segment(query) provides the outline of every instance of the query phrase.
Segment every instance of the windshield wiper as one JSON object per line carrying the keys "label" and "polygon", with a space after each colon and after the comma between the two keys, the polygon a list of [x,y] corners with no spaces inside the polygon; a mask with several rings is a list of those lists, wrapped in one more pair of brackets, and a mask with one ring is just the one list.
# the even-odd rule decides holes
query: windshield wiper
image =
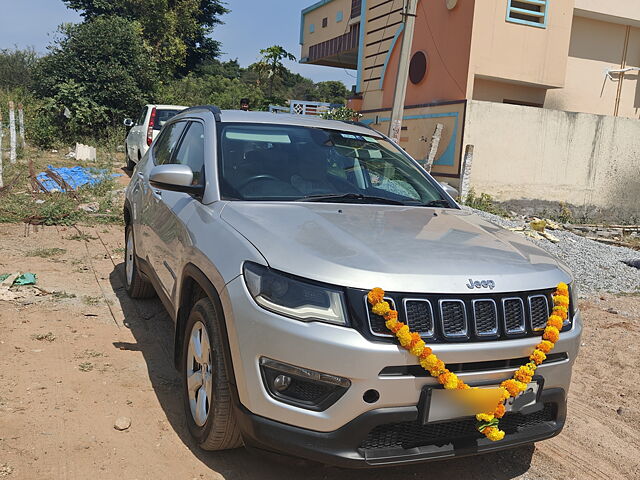
{"label": "windshield wiper", "polygon": [[366,202],[396,205],[406,205],[404,202],[397,200],[382,197],[353,193],[349,193],[345,194],[319,194],[309,195],[298,199],[298,201],[309,202],[315,202],[349,200],[357,200]]}
{"label": "windshield wiper", "polygon": [[425,204],[423,204],[423,206],[428,207],[435,207],[452,208],[451,204],[446,200],[442,199],[438,200],[434,200],[430,201]]}

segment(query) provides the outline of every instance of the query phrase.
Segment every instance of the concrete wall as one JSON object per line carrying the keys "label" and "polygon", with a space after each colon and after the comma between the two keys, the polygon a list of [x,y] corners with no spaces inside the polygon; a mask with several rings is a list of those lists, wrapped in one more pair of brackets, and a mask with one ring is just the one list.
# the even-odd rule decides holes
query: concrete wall
{"label": "concrete wall", "polygon": [[526,199],[563,202],[593,210],[608,211],[616,218],[640,218],[640,124],[638,120],[478,101],[468,101],[463,145],[473,144],[475,149],[471,173],[471,184],[478,193],[485,192],[502,201]]}

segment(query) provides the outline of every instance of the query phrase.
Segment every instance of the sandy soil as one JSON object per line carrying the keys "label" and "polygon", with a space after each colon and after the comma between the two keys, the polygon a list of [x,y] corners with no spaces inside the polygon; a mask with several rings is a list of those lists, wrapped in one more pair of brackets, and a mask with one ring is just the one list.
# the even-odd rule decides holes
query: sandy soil
{"label": "sandy soil", "polygon": [[[121,227],[79,227],[89,240],[70,240],[79,233],[75,228],[44,227],[26,229],[24,225],[0,225],[0,272],[32,271],[38,274],[38,286],[48,293],[27,286],[20,289],[21,298],[0,302],[0,477],[23,479],[300,479],[351,479],[386,480],[422,478],[428,473],[443,479],[489,478],[562,479],[640,478],[640,348],[640,297],[607,295],[582,302],[586,325],[581,354],[577,361],[569,403],[569,416],[566,428],[560,436],[536,445],[488,455],[406,467],[361,471],[351,471],[262,454],[249,453],[243,449],[218,453],[200,451],[190,439],[184,420],[177,373],[172,366],[172,324],[158,300],[131,301],[122,288],[122,257],[123,237]],[[67,252],[48,258],[29,256],[37,248],[62,248]],[[115,419],[124,416],[132,419],[131,427],[124,431],[114,430]]]}

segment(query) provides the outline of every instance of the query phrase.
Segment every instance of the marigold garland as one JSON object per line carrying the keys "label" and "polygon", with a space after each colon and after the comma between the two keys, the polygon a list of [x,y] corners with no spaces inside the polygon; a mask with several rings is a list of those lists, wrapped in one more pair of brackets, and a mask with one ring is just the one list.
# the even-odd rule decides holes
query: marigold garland
{"label": "marigold garland", "polygon": [[[516,397],[527,389],[538,366],[545,361],[547,353],[551,351],[558,340],[564,322],[568,316],[569,297],[568,286],[564,283],[558,283],[553,298],[554,306],[543,333],[542,340],[537,345],[529,357],[530,362],[518,368],[511,379],[503,381],[499,387],[502,391],[501,398],[493,410],[476,413],[477,429],[491,441],[498,441],[504,438],[505,432],[498,428],[499,419],[505,414],[505,401],[511,397]],[[453,373],[447,369],[445,364],[437,357],[416,332],[411,332],[409,326],[398,320],[398,312],[391,309],[389,303],[384,300],[385,291],[380,288],[374,288],[367,295],[374,314],[384,317],[386,327],[395,334],[401,346],[419,359],[420,365],[434,377],[447,389],[453,389],[463,390],[471,388]]]}

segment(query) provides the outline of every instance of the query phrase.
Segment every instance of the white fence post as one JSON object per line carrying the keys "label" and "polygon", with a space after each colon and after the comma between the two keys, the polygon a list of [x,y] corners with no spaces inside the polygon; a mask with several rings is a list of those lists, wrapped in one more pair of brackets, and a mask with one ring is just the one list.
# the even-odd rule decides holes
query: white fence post
{"label": "white fence post", "polygon": [[424,163],[424,167],[427,172],[431,172],[432,166],[436,156],[444,127],[444,124],[440,123],[437,123],[431,141],[431,145],[428,153]]}
{"label": "white fence post", "polygon": [[469,193],[470,187],[470,176],[472,165],[473,159],[474,145],[466,145],[465,152],[463,162],[460,186],[460,197],[462,202],[464,202]]}
{"label": "white fence post", "polygon": [[14,101],[9,101],[9,117],[10,139],[10,162],[15,163],[17,158],[16,145],[17,142],[16,135]]}
{"label": "white fence post", "polygon": [[18,114],[19,132],[21,143],[21,147],[24,149],[26,146],[25,134],[24,117],[24,111],[23,106],[20,102],[18,105]]}
{"label": "white fence post", "polygon": [[2,118],[2,114],[0,111],[0,188],[3,188],[4,184],[3,183],[3,160],[2,145],[3,133]]}

